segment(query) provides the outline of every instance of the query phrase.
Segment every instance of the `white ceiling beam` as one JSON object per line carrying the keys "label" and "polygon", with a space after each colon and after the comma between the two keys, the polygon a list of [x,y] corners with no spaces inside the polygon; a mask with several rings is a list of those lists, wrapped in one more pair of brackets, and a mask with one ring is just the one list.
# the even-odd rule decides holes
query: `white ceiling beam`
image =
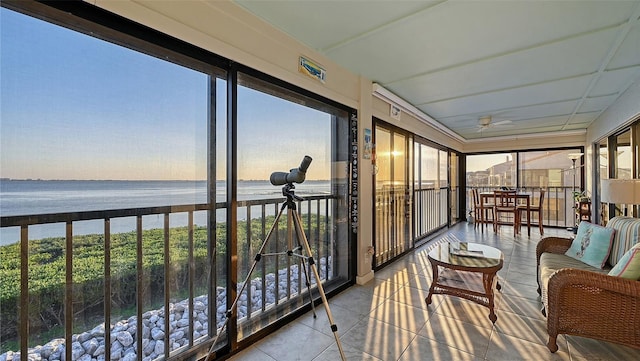
{"label": "white ceiling beam", "polygon": [[[572,114],[561,128],[564,129],[568,126],[575,115],[586,100],[611,61],[622,44],[628,33],[638,20],[640,17],[640,2],[638,2],[632,14],[619,31],[607,54],[600,65],[600,66],[596,73],[592,78],[591,81],[585,90],[581,98],[576,105]],[[633,82],[628,82],[627,89],[631,84]]]}

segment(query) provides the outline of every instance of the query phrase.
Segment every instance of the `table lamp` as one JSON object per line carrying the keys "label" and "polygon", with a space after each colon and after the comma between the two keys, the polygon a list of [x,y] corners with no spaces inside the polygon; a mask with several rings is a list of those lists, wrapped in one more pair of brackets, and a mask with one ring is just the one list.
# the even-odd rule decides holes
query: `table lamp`
{"label": "table lamp", "polygon": [[[601,179],[601,202],[612,204],[640,205],[640,179]],[[638,217],[640,216],[636,210],[634,217]]]}

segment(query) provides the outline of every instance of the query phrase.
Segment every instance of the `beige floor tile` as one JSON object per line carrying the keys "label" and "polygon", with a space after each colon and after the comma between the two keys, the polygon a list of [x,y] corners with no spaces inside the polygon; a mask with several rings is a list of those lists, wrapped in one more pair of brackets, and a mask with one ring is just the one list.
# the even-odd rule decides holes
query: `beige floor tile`
{"label": "beige floor tile", "polygon": [[507,311],[531,318],[542,320],[546,322],[546,318],[540,310],[542,306],[539,301],[510,295],[503,295],[500,292],[496,298],[496,301],[498,312]]}
{"label": "beige floor tile", "polygon": [[[343,334],[353,327],[357,323],[360,321],[363,316],[358,313],[353,312],[351,309],[345,308],[335,304],[329,304],[329,309],[333,318],[333,321],[338,330],[338,335]],[[334,334],[331,328],[331,324],[329,320],[327,312],[323,304],[316,305],[316,317],[314,318],[311,311],[300,317],[297,321],[323,333],[334,338]]]}
{"label": "beige floor tile", "polygon": [[428,275],[416,275],[412,278],[409,281],[406,285],[407,286],[414,288],[416,288],[428,291],[432,283],[432,276],[430,272]]}
{"label": "beige floor tile", "polygon": [[[617,344],[582,337],[566,335],[565,338],[572,357],[578,357],[590,360],[640,360],[640,350]],[[558,337],[559,341],[562,337],[562,336]]]}
{"label": "beige floor tile", "polygon": [[298,322],[293,322],[281,328],[282,330],[262,340],[255,345],[256,348],[276,360],[281,361],[311,360],[335,342],[335,338],[327,335],[308,326]]}
{"label": "beige floor tile", "polygon": [[514,282],[510,282],[507,280],[501,280],[502,289],[500,291],[503,295],[503,296],[507,297],[507,295],[530,299],[535,301],[541,299],[537,292],[537,287],[529,285]]}
{"label": "beige floor tile", "polygon": [[441,361],[479,361],[484,359],[471,354],[455,348],[439,343],[434,340],[418,335],[411,343],[399,359],[399,361],[422,361],[426,360]]}
{"label": "beige floor tile", "polygon": [[466,352],[482,358],[485,354],[488,346],[491,334],[491,328],[486,328],[445,316],[434,314],[430,318],[426,325],[419,333],[419,335],[449,346]]}
{"label": "beige floor tile", "polygon": [[[347,344],[342,343],[342,347],[344,355],[347,361],[384,361],[361,350],[353,347]],[[315,361],[334,361],[341,360],[341,356],[337,346],[338,345],[334,343],[317,357],[312,360]]]}
{"label": "beige floor tile", "polygon": [[401,259],[396,261],[389,265],[385,267],[396,271],[406,271],[411,274],[421,274],[425,272],[425,268],[429,267],[429,265],[420,262],[416,263],[406,256]]}
{"label": "beige floor tile", "polygon": [[[374,278],[373,280],[364,285],[357,285],[353,286],[353,289],[358,290],[365,292],[368,292],[374,295],[385,298],[389,298],[392,294],[398,291],[404,285],[391,281]],[[418,276],[412,276],[413,279]]]}
{"label": "beige floor tile", "polygon": [[[495,325],[495,331],[500,333],[536,343],[546,347],[548,340],[548,335],[547,331],[546,320],[542,320],[533,318],[523,317],[514,313],[504,311],[500,314]],[[564,338],[558,338],[557,342],[559,349],[559,351],[568,352],[567,346]]]}
{"label": "beige floor tile", "polygon": [[517,283],[523,284],[537,289],[537,278],[535,273],[524,273],[519,271],[509,270],[505,278],[507,281]]}
{"label": "beige floor tile", "polygon": [[245,350],[238,354],[230,358],[229,361],[278,361],[273,358],[260,350],[254,345]]}
{"label": "beige floor tile", "polygon": [[[427,308],[425,300],[428,295],[428,290],[404,286],[390,297],[389,299],[415,307],[420,308]],[[432,307],[435,305],[433,303],[428,307]]]}
{"label": "beige floor tile", "polygon": [[[489,308],[465,299],[446,295],[441,295],[443,300],[435,311],[437,314],[453,318],[460,321],[474,324],[475,325],[486,328],[492,328],[493,324],[489,318]],[[496,313],[499,319],[500,315]],[[496,309],[494,306],[494,313]]]}
{"label": "beige floor tile", "polygon": [[412,332],[417,333],[425,324],[429,318],[431,311],[424,307],[413,307],[406,304],[391,300],[387,300],[374,310],[369,316],[377,320],[382,321]]}
{"label": "beige floor tile", "polygon": [[363,290],[353,289],[341,293],[330,299],[329,302],[330,306],[336,305],[350,310],[355,314],[362,316],[367,315],[385,300],[385,298],[377,296]]}
{"label": "beige floor tile", "polygon": [[397,360],[415,337],[416,334],[385,322],[379,321],[373,318],[366,318],[354,326],[351,330],[341,337],[342,342],[366,353],[374,356],[382,360]]}
{"label": "beige floor tile", "polygon": [[557,360],[570,361],[570,356],[568,352],[559,351],[555,353],[550,353],[546,346],[537,343],[524,340],[520,338],[514,337],[497,332],[493,332],[491,342],[487,351],[486,360],[495,361],[546,361]]}
{"label": "beige floor tile", "polygon": [[401,285],[405,285],[414,274],[409,272],[405,270],[400,271],[389,268],[382,268],[384,269],[374,272],[374,278],[384,281],[390,281]]}

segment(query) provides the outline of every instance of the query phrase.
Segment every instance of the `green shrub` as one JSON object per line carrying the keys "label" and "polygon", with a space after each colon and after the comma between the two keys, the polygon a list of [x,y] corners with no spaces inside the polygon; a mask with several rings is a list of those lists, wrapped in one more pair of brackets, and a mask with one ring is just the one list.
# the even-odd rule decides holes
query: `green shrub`
{"label": "green shrub", "polygon": [[[135,231],[111,235],[110,262],[109,268],[111,277],[111,310],[130,310],[136,303],[136,295],[140,292],[145,304],[157,304],[161,308],[164,295],[165,266],[164,261],[164,229],[150,229],[142,232],[142,246],[143,288],[137,291],[137,235]],[[63,324],[66,275],[65,240],[62,236],[29,241],[29,332],[43,332]],[[103,321],[105,274],[105,246],[103,234],[74,236],[72,253],[73,303],[74,319],[98,323]],[[17,337],[19,321],[18,311],[20,299],[20,249],[18,244],[0,246],[0,319],[1,323],[0,340],[2,344]],[[171,272],[170,288],[174,290],[188,290],[188,274],[189,235],[187,227],[176,227],[169,230],[169,249]],[[264,240],[263,227],[259,220],[252,220],[250,224],[251,249],[247,249],[247,222],[238,222],[238,245],[240,277],[247,272],[255,254]],[[206,243],[207,237],[207,227],[194,227],[194,239],[195,285],[206,285],[208,281],[209,260]],[[226,258],[226,224],[218,224],[216,231],[216,259],[223,262]],[[320,240],[325,234],[315,229],[317,218],[313,215],[308,236],[312,249],[319,243],[325,248],[324,242],[316,242],[315,236],[321,233]],[[286,218],[278,224],[277,239],[281,242],[286,239]],[[275,217],[266,218],[264,233],[268,232]],[[218,278],[224,280],[225,267],[217,266]],[[95,325],[73,325],[89,328]],[[131,315],[119,315],[126,318]]]}

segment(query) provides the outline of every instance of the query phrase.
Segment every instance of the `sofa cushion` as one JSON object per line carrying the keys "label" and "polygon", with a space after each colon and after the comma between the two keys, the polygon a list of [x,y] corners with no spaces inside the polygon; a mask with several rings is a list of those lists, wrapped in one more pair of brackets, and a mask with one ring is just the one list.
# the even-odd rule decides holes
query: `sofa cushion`
{"label": "sofa cushion", "polygon": [[603,268],[609,256],[613,239],[616,229],[604,227],[584,221],[579,225],[575,239],[572,242],[570,248],[566,251],[565,255],[569,256],[577,260],[598,268]]}
{"label": "sofa cushion", "polygon": [[539,275],[541,290],[541,297],[546,309],[547,306],[547,287],[550,276],[557,270],[565,268],[570,268],[590,271],[600,273],[607,274],[610,268],[602,269],[591,266],[583,262],[563,254],[549,253],[545,252],[540,256]]}
{"label": "sofa cushion", "polygon": [[608,274],[612,276],[616,276],[629,279],[636,280],[640,279],[640,243],[638,243],[625,253],[621,259],[613,268]]}
{"label": "sofa cushion", "polygon": [[640,242],[640,218],[636,218],[619,216],[613,218],[607,223],[606,227],[615,229],[616,231],[608,262],[612,266],[616,265],[627,251],[633,247],[636,243]]}

